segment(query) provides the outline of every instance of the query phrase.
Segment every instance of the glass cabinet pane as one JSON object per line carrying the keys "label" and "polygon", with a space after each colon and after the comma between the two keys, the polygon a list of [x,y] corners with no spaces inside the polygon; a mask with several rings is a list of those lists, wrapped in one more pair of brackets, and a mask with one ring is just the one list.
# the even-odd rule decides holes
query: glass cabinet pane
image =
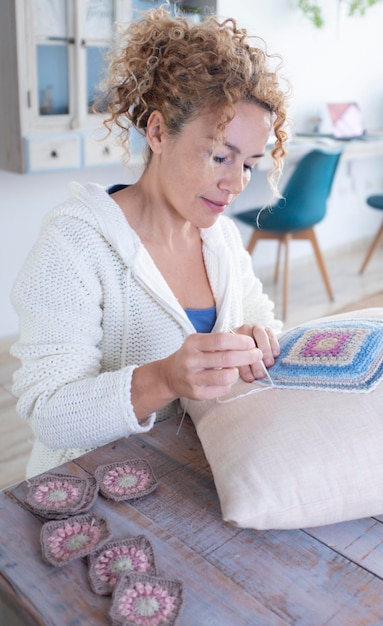
{"label": "glass cabinet pane", "polygon": [[33,0],[32,15],[36,70],[36,86],[37,114],[42,116],[57,115],[68,115],[70,111],[69,72],[69,47],[73,42],[73,25],[68,14],[69,9],[68,0]]}
{"label": "glass cabinet pane", "polygon": [[33,11],[34,13],[33,28],[35,38],[52,39],[64,39],[68,36],[67,29],[67,0],[33,0]]}
{"label": "glass cabinet pane", "polygon": [[[170,12],[173,13],[176,9],[179,13],[188,17],[197,22],[200,20],[205,11],[210,12],[210,7],[213,3],[215,7],[215,0],[187,0],[183,2],[179,0],[170,0]],[[133,0],[132,3],[133,19],[139,16],[139,12],[145,10],[154,8],[156,9],[160,7],[164,4],[163,0]]]}
{"label": "glass cabinet pane", "polygon": [[106,56],[113,38],[115,18],[115,4],[114,0],[85,0],[85,12],[84,35],[83,45],[85,46],[86,54],[86,86],[87,108],[87,113],[93,113],[92,106],[97,99],[97,110],[101,112],[106,109],[106,103],[102,104],[102,95],[99,89],[100,82],[104,77],[106,65]]}
{"label": "glass cabinet pane", "polygon": [[134,20],[137,16],[138,11],[142,11],[150,9],[155,9],[159,8],[162,4],[164,4],[163,0],[133,0],[132,4],[133,16]]}
{"label": "glass cabinet pane", "polygon": [[99,88],[99,83],[104,77],[106,66],[105,56],[108,50],[108,47],[96,46],[87,46],[86,51],[86,62],[87,72],[86,76],[87,88],[87,103],[88,113],[93,113],[92,107],[96,100],[97,102],[97,111],[102,112],[106,110],[106,102],[102,103],[102,94]]}
{"label": "glass cabinet pane", "polygon": [[37,64],[38,86],[38,111],[40,115],[63,115],[69,113],[69,97],[68,74],[68,54],[67,45],[58,44],[50,45],[45,45],[39,44],[37,47]]}
{"label": "glass cabinet pane", "polygon": [[113,36],[113,24],[115,19],[114,10],[114,0],[86,0],[85,15],[85,30],[84,34],[86,39],[104,39],[111,40]]}

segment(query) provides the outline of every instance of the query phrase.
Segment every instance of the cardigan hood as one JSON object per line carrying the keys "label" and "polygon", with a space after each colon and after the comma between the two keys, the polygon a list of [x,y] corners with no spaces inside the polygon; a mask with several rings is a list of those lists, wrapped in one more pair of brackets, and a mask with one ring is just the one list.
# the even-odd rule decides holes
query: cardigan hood
{"label": "cardigan hood", "polygon": [[[73,181],[69,186],[72,197],[49,213],[46,219],[46,223],[62,216],[67,216],[84,221],[102,235],[120,255],[127,266],[133,266],[136,258],[143,246],[137,234],[130,226],[119,207],[103,186],[93,183],[82,185]],[[214,242],[213,248],[219,255],[219,249],[224,243],[220,226],[221,217],[214,225],[207,229],[200,229],[201,237],[205,245],[209,246]]]}
{"label": "cardigan hood", "polygon": [[[46,219],[46,224],[62,217],[68,217],[86,222],[89,226],[97,231],[112,247],[120,257],[129,272],[151,292],[153,297],[165,304],[166,308],[171,308],[174,315],[187,333],[194,332],[194,328],[136,233],[131,227],[119,207],[103,186],[93,183],[85,185],[74,182],[70,184],[71,198],[49,213]],[[217,319],[214,329],[228,330],[223,322],[227,317],[227,311],[233,295],[231,287],[234,277],[228,252],[231,247],[228,235],[232,238],[233,224],[229,217],[221,216],[209,229],[200,229],[205,265],[217,307]],[[215,271],[209,271],[213,266]]]}

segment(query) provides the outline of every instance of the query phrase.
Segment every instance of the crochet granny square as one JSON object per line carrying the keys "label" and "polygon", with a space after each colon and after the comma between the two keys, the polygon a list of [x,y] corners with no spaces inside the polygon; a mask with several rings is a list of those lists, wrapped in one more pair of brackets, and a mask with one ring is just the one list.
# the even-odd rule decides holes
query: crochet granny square
{"label": "crochet granny square", "polygon": [[87,555],[99,548],[110,539],[111,536],[106,519],[99,516],[91,514],[75,516],[66,520],[46,522],[41,528],[40,539],[43,559],[46,563],[57,566],[62,566],[74,559],[82,557]]}
{"label": "crochet granny square", "polygon": [[24,501],[30,510],[48,519],[63,519],[72,515],[86,512],[93,504],[97,496],[98,490],[97,482],[94,477],[80,478],[74,476],[62,474],[46,473],[38,477],[29,479],[28,484],[28,490]]}
{"label": "crochet granny square", "polygon": [[89,577],[92,590],[96,593],[102,595],[106,595],[111,594],[114,587],[121,577],[131,573],[144,573],[152,575],[156,575],[156,570],[154,554],[152,546],[149,540],[143,535],[128,538],[118,541],[112,541],[107,543],[99,550],[89,555]]}
{"label": "crochet granny square", "polygon": [[346,392],[368,392],[374,389],[381,379],[383,371],[383,321],[375,319],[348,319],[344,320],[323,321],[319,323],[302,325],[287,332],[280,338],[281,354],[270,371],[275,386],[345,391]]}
{"label": "crochet granny square", "polygon": [[95,476],[99,486],[100,493],[109,499],[116,501],[122,501],[141,497],[150,493],[157,487],[157,482],[150,465],[146,460],[141,458],[120,461],[113,463],[100,466],[95,470]]}
{"label": "crochet granny square", "polygon": [[174,626],[182,604],[182,582],[160,578],[143,574],[129,574],[118,582],[113,592],[112,603],[110,614],[113,626]]}

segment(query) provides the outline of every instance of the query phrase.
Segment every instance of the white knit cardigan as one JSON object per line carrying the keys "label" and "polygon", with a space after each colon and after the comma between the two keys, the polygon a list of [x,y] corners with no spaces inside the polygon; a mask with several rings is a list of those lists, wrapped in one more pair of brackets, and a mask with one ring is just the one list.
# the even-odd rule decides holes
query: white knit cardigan
{"label": "white knit cardigan", "polygon": [[[46,219],[40,238],[28,258],[13,289],[12,300],[20,318],[20,337],[11,352],[22,361],[22,367],[15,373],[13,391],[18,398],[17,411],[31,425],[36,438],[27,470],[27,476],[35,475],[74,458],[93,448],[125,436],[150,430],[156,417],[152,415],[144,426],[138,423],[131,402],[131,377],[136,366],[168,356],[179,348],[187,335],[196,331],[137,235],[130,227],[121,210],[104,188],[93,183],[83,187],[74,182],[72,189],[73,197],[51,212]],[[240,235],[232,220],[221,216],[213,227],[201,231],[205,265],[217,307],[217,320],[213,331],[228,330],[244,323],[265,324],[279,331],[280,323],[274,319],[272,303],[262,291],[262,285],[253,273],[250,257],[243,247]],[[174,404],[157,413],[157,419],[162,419],[175,411]]]}

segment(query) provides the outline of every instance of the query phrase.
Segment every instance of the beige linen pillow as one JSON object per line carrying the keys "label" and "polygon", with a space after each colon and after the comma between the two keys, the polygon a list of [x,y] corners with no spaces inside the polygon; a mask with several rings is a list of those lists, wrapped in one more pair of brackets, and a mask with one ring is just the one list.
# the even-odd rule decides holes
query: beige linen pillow
{"label": "beige linen pillow", "polygon": [[[214,477],[224,520],[240,527],[259,529],[290,529],[328,524],[383,513],[383,383],[379,383],[374,390],[367,393],[288,388],[273,388],[226,403],[211,401],[182,401],[193,421]],[[319,320],[383,319],[383,309],[376,308],[325,318]],[[247,393],[252,386],[240,380],[233,388],[232,397]]]}

